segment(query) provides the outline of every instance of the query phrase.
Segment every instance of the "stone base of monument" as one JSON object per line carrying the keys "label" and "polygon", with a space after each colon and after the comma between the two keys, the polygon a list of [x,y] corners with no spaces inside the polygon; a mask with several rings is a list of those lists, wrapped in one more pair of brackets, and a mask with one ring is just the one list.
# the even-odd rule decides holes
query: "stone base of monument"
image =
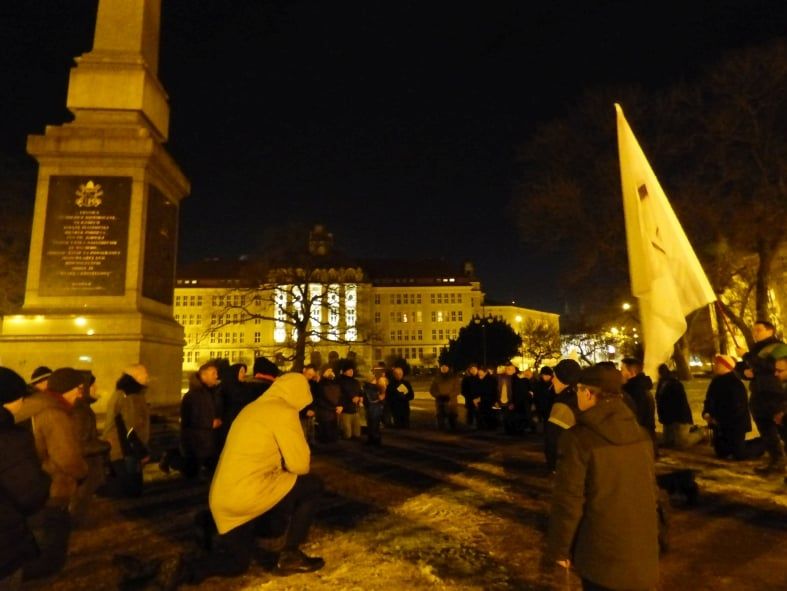
{"label": "stone base of monument", "polygon": [[0,343],[0,365],[11,368],[28,380],[36,367],[43,365],[51,368],[70,367],[92,371],[95,377],[100,400],[94,406],[94,410],[102,412],[124,368],[135,363],[143,363],[152,377],[146,397],[151,404],[162,405],[178,403],[180,399],[183,338],[183,328],[173,320],[139,313],[63,314],[49,314],[8,316],[4,318]]}

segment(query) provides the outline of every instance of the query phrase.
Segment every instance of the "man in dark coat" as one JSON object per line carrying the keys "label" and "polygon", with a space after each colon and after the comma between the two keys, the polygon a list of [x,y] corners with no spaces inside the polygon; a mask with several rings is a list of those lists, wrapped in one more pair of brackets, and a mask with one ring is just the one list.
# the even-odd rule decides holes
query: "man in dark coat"
{"label": "man in dark coat", "polygon": [[768,460],[761,466],[754,468],[756,472],[764,475],[785,473],[785,456],[778,425],[774,419],[784,405],[784,394],[781,386],[775,375],[774,359],[770,352],[783,343],[775,337],[775,326],[767,321],[759,320],[751,327],[754,344],[749,352],[739,351],[744,361],[738,368],[745,378],[750,379],[750,397],[749,404],[752,417],[759,431],[768,454]]}
{"label": "man in dark coat", "polygon": [[658,367],[659,379],[656,389],[656,403],[659,422],[663,425],[663,443],[664,447],[683,448],[688,448],[702,440],[702,435],[698,430],[690,430],[694,423],[684,386],[672,373],[666,364],[662,364]]}
{"label": "man in dark coat", "polygon": [[553,371],[551,367],[547,366],[542,366],[538,376],[532,385],[533,399],[542,431],[549,417],[553,400],[552,382],[553,376]]}
{"label": "man in dark coat", "polygon": [[207,472],[213,472],[217,459],[217,431],[221,426],[221,420],[215,402],[215,391],[218,384],[218,371],[215,363],[209,362],[202,365],[190,380],[190,388],[181,401],[181,442],[186,462],[184,473],[188,477],[198,477],[201,468],[205,468]]}
{"label": "man in dark coat", "polygon": [[26,518],[43,508],[49,496],[50,478],[43,470],[37,456],[33,437],[30,431],[14,424],[13,410],[19,410],[21,397],[27,393],[27,386],[22,378],[10,369],[0,367],[0,450],[0,535],[0,588],[17,589],[21,583],[22,567],[25,562],[38,556],[38,548],[34,537],[27,524]]}
{"label": "man in dark coat", "polygon": [[749,460],[752,456],[745,442],[746,434],[752,429],[745,386],[734,371],[735,361],[730,355],[715,355],[713,371],[715,375],[708,386],[703,408],[703,417],[713,431],[713,445],[716,455],[720,458],[731,457],[736,460]]}
{"label": "man in dark coat", "polygon": [[409,381],[404,378],[405,369],[399,366],[394,366],[391,371],[390,379],[387,386],[386,395],[386,402],[389,406],[392,414],[393,426],[396,428],[409,428],[410,424],[410,403],[414,398],[414,391]]}
{"label": "man in dark coat", "polygon": [[553,473],[556,469],[559,438],[564,431],[570,428],[575,424],[578,411],[576,387],[581,371],[579,364],[573,359],[563,359],[556,364],[552,381],[552,390],[554,395],[549,418],[544,426],[545,448],[545,457],[549,471]]}
{"label": "man in dark coat", "polygon": [[643,373],[643,365],[641,360],[628,356],[621,361],[621,371],[623,382],[623,391],[629,398],[628,402],[639,423],[650,435],[656,450],[656,433],[655,424],[656,420],[655,401],[651,392],[653,385],[651,378]]}
{"label": "man in dark coat", "polygon": [[648,590],[656,588],[658,581],[658,555],[657,492],[652,441],[627,407],[621,395],[621,375],[616,369],[594,365],[581,371],[577,391],[578,413],[577,424],[562,435],[559,444],[559,458],[548,532],[546,558],[566,568],[573,564],[583,581],[583,589]]}
{"label": "man in dark coat", "polygon": [[476,419],[477,415],[476,408],[476,386],[478,370],[477,364],[471,363],[466,369],[460,385],[460,392],[463,397],[466,410],[466,425],[471,426],[476,425]]}
{"label": "man in dark coat", "polygon": [[339,438],[339,417],[342,411],[341,400],[341,390],[335,379],[335,375],[332,367],[328,366],[323,370],[321,378],[318,384],[315,408],[317,427],[317,438],[320,443],[335,443]]}
{"label": "man in dark coat", "polygon": [[352,439],[359,440],[361,435],[360,409],[363,399],[363,394],[360,382],[354,377],[355,369],[355,362],[349,359],[339,361],[340,374],[336,379],[336,383],[340,386],[342,411],[340,417],[342,438],[346,440]]}
{"label": "man in dark coat", "polygon": [[498,401],[497,384],[496,378],[492,373],[491,369],[483,367],[478,367],[478,380],[475,385],[478,401],[477,412],[477,426],[479,430],[495,430],[498,425],[498,413],[499,409],[497,406]]}

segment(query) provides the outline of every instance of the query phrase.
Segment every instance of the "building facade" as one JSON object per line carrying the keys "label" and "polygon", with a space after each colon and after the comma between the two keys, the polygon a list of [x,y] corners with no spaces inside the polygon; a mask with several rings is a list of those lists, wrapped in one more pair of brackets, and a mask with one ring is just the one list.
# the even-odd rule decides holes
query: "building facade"
{"label": "building facade", "polygon": [[175,320],[183,326],[185,335],[183,370],[192,370],[209,359],[220,358],[251,364],[256,356],[265,356],[286,367],[295,352],[299,333],[304,332],[305,360],[321,364],[335,357],[354,357],[362,370],[378,361],[395,357],[407,360],[415,369],[436,366],[439,353],[473,317],[490,315],[506,319],[515,329],[529,318],[545,320],[558,326],[558,315],[512,306],[484,307],[484,291],[470,262],[458,268],[442,261],[352,260],[332,252],[332,236],[317,226],[310,237],[309,257],[291,266],[275,265],[263,268],[248,260],[226,261],[215,259],[184,266],[179,270],[175,288],[174,309]]}

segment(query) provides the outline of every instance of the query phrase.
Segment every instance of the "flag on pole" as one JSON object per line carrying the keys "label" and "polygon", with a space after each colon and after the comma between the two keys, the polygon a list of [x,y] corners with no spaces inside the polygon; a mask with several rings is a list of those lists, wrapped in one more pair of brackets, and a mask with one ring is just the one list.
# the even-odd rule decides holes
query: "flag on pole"
{"label": "flag on pole", "polygon": [[687,329],[685,317],[691,312],[716,300],[712,288],[666,196],[625,118],[620,105],[615,104],[625,223],[632,294],[638,298],[645,356],[644,371],[651,376],[656,376],[658,365],[667,361],[673,353],[674,345]]}

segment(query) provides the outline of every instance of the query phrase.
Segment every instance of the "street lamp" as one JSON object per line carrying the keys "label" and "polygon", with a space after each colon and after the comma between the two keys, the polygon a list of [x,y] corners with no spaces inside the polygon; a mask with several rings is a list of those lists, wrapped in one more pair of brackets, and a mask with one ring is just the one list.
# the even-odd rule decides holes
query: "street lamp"
{"label": "street lamp", "polygon": [[625,311],[629,311],[631,308],[631,304],[627,302],[624,302],[622,305],[622,309]]}

